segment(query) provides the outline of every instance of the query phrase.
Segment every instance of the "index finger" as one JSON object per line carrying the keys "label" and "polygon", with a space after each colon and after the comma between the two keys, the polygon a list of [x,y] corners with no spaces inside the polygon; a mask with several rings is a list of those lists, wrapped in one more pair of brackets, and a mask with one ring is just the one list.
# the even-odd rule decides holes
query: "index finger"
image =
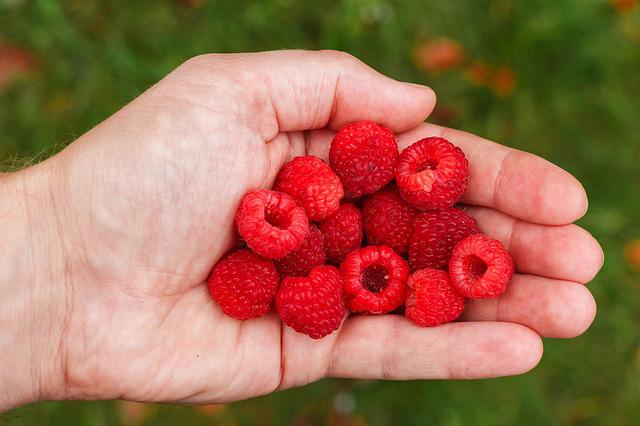
{"label": "index finger", "polygon": [[469,161],[469,170],[470,174],[468,188],[461,202],[469,204],[494,208],[515,217],[531,222],[550,225],[562,225],[574,222],[585,214],[588,205],[586,193],[579,181],[566,171],[546,160],[533,154],[510,148],[465,132],[428,123],[425,123],[409,131],[398,135],[400,150],[422,138],[430,136],[441,136],[462,149]]}

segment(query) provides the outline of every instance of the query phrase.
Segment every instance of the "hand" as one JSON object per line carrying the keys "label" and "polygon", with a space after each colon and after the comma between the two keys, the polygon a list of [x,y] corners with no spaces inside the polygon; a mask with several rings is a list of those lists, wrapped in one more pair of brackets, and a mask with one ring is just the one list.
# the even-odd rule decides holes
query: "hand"
{"label": "hand", "polygon": [[[430,88],[389,80],[347,54],[336,52],[284,51],[254,54],[206,55],[189,60],[155,86],[52,158],[30,169],[2,178],[4,192],[21,200],[5,207],[1,227],[13,219],[24,226],[35,249],[10,232],[7,244],[21,240],[21,250],[4,251],[16,279],[1,281],[15,297],[15,315],[1,317],[4,331],[13,320],[13,347],[29,348],[6,358],[7,348],[0,340],[2,359],[15,359],[14,368],[1,374],[0,379],[22,384],[22,391],[6,398],[5,408],[37,399],[102,398],[197,403],[233,401],[301,385],[327,376],[387,379],[478,378],[518,374],[533,368],[542,357],[542,337],[574,337],[587,329],[595,316],[595,302],[584,284],[593,278],[603,262],[599,244],[585,231],[570,223],[584,215],[588,204],[582,186],[566,172],[544,160],[459,131],[422,123],[434,107],[435,97]],[[310,154],[326,159],[331,138],[339,126],[362,118],[378,121],[399,133],[400,150],[423,136],[442,135],[463,149],[469,158],[471,176],[465,202],[485,233],[502,240],[514,257],[518,270],[506,294],[498,299],[469,303],[463,321],[434,328],[418,328],[399,316],[352,316],[337,333],[316,342],[283,326],[275,314],[244,323],[225,316],[212,300],[204,283],[212,266],[234,243],[233,218],[240,199],[250,188],[269,187],[281,166],[294,156]]]}

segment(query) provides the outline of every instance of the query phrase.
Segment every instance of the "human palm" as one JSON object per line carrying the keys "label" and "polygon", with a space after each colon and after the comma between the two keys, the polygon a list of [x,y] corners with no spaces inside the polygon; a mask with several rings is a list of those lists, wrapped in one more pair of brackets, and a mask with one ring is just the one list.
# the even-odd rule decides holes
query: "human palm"
{"label": "human palm", "polygon": [[[436,101],[430,89],[390,80],[345,54],[333,52],[280,52],[242,55],[208,55],[187,62],[147,92],[47,162],[60,188],[58,210],[67,280],[64,284],[65,320],[61,330],[61,362],[66,398],[121,398],[143,401],[222,402],[236,400],[304,384],[326,376],[392,379],[493,377],[524,372],[536,365],[542,353],[541,337],[572,337],[584,331],[593,320],[596,305],[585,286],[601,267],[601,250],[589,234],[571,223],[586,211],[586,198],[580,184],[564,171],[532,155],[506,148],[465,133],[423,123]],[[339,125],[361,119],[376,120],[398,132],[401,149],[424,136],[443,135],[464,150],[470,162],[469,188],[464,201],[484,232],[503,241],[515,259],[517,271],[507,292],[499,299],[468,303],[464,321],[433,328],[418,328],[397,315],[348,317],[338,332],[318,341],[284,327],[275,314],[244,322],[225,316],[208,294],[205,282],[212,265],[234,245],[233,215],[241,198],[250,189],[270,186],[282,164],[295,156],[309,154],[326,159],[331,138]]]}

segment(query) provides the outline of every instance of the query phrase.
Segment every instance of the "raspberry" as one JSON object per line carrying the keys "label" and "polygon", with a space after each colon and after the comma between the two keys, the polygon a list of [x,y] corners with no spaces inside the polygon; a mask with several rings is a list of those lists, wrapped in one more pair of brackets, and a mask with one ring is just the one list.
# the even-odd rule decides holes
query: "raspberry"
{"label": "raspberry", "polygon": [[466,190],[468,178],[468,163],[462,151],[445,139],[437,137],[429,137],[418,141],[405,149],[400,155],[397,166],[396,179],[400,194],[406,201],[418,208],[426,210],[433,209],[445,209],[454,205],[460,198]]}
{"label": "raspberry", "polygon": [[384,186],[394,178],[398,156],[398,149],[396,140],[392,131],[376,123],[368,121],[360,121],[343,126],[337,133],[332,142],[329,154],[330,164],[333,169],[340,178],[346,191],[355,197],[374,192]]}
{"label": "raspberry", "polygon": [[475,220],[461,210],[454,208],[444,210],[419,213],[415,221],[409,247],[409,263],[414,270],[428,268],[445,268],[450,260],[453,248],[458,242],[470,235],[481,232]]}
{"label": "raspberry", "polygon": [[464,309],[464,297],[459,294],[452,285],[448,272],[436,269],[421,269],[412,274],[407,281],[408,293],[406,304],[405,316],[417,325],[429,327],[453,321],[461,316]]}
{"label": "raspberry", "polygon": [[306,276],[314,266],[324,264],[326,259],[325,246],[325,235],[314,225],[310,225],[308,234],[299,249],[289,254],[283,258],[275,261],[275,266],[282,276]]}
{"label": "raspberry", "polygon": [[514,264],[512,258],[499,241],[490,238],[481,234],[475,234],[464,239],[455,246],[449,264],[449,270],[452,283],[459,293],[466,297],[474,299],[483,299],[495,297],[504,292],[509,281],[514,271]]}
{"label": "raspberry", "polygon": [[342,204],[336,213],[328,217],[324,222],[320,224],[320,229],[325,236],[326,251],[327,259],[331,262],[338,264],[342,262],[348,253],[360,247],[363,238],[362,219],[360,210],[352,204]]}
{"label": "raspberry", "polygon": [[284,278],[275,299],[276,309],[280,317],[285,324],[298,332],[306,334],[313,338],[318,339],[330,334],[339,328],[345,315],[345,309],[342,294],[342,283],[339,272],[334,266],[315,266],[307,277],[288,277]]}
{"label": "raspberry", "polygon": [[288,195],[280,192],[265,190],[256,190],[247,193],[242,200],[236,216],[236,222],[239,234],[253,251],[266,258],[281,258],[298,249],[309,231],[308,219],[303,209]]}
{"label": "raspberry", "polygon": [[234,318],[242,320],[252,318],[257,318],[267,313],[270,309],[271,303],[278,289],[279,277],[277,270],[271,261],[261,257],[247,249],[241,249],[227,254],[215,265],[208,280],[208,288],[213,298],[219,305],[225,314]]}
{"label": "raspberry", "polygon": [[295,158],[283,166],[278,175],[273,189],[289,194],[304,208],[310,220],[319,221],[332,214],[339,208],[340,202],[345,193],[339,178],[323,160],[312,156],[302,156]]}
{"label": "raspberry", "polygon": [[362,210],[364,231],[369,245],[385,245],[390,247],[400,255],[406,255],[408,250],[411,233],[417,211],[402,199],[397,193],[395,187],[389,186],[367,197],[364,202]]}
{"label": "raspberry", "polygon": [[374,314],[382,314],[392,311],[402,305],[405,295],[405,284],[410,272],[409,267],[405,260],[387,246],[369,246],[349,253],[340,267],[348,309],[357,312],[364,312]]}

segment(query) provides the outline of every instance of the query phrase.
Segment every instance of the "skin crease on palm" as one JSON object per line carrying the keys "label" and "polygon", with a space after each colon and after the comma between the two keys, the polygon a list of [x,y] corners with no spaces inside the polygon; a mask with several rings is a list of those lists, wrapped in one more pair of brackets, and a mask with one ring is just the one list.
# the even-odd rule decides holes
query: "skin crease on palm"
{"label": "skin crease on palm", "polygon": [[[42,399],[121,399],[197,403],[234,401],[306,384],[324,377],[387,379],[451,379],[492,377],[525,373],[542,358],[542,337],[571,338],[587,330],[595,315],[595,303],[585,284],[595,277],[604,259],[598,244],[587,232],[571,223],[586,213],[587,201],[583,187],[572,176],[543,159],[455,130],[424,123],[436,102],[432,89],[389,79],[342,52],[279,51],[256,54],[206,55],[189,60],[128,105],[70,145],[65,151],[34,167],[0,177],[0,230],[7,236],[0,244],[0,277],[5,295],[0,303],[0,327],[9,331],[0,340],[0,410]],[[225,316],[209,296],[205,282],[212,265],[234,244],[233,215],[244,192],[259,187],[269,188],[282,165],[296,155],[312,154],[326,160],[331,139],[341,124],[363,119],[378,121],[398,133],[400,149],[425,136],[442,135],[462,148],[469,159],[471,177],[464,201],[484,232],[502,241],[514,257],[518,269],[506,293],[496,300],[469,302],[462,321],[433,328],[418,328],[398,315],[347,317],[339,331],[318,341],[284,327],[274,313],[245,323]]]}

